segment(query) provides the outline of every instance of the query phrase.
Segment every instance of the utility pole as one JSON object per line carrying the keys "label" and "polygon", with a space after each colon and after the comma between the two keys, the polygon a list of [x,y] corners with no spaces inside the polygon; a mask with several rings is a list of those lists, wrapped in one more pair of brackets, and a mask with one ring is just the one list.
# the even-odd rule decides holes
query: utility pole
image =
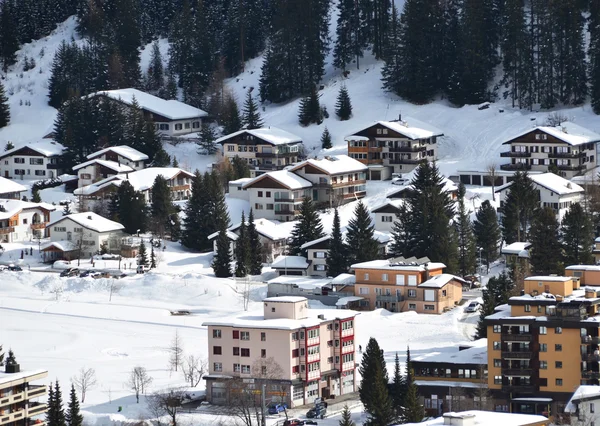
{"label": "utility pole", "polygon": [[266,401],[265,397],[266,391],[266,384],[263,383],[261,386],[261,422],[262,426],[266,426],[266,417],[265,413]]}

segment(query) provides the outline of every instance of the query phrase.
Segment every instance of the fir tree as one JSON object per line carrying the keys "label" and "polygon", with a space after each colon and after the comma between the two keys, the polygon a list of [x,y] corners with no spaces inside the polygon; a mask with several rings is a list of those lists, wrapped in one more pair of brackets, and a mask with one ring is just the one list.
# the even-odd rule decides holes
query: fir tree
{"label": "fir tree", "polygon": [[406,385],[404,378],[401,371],[398,353],[396,351],[394,366],[394,372],[391,389],[390,395],[392,399],[395,410],[395,415],[397,419],[400,419],[402,415],[402,407],[404,402]]}
{"label": "fir tree", "polygon": [[139,250],[138,249],[137,263],[138,265],[147,267],[149,262],[148,263],[148,258],[146,246],[143,240],[143,238],[140,243]]}
{"label": "fir tree", "polygon": [[224,109],[222,116],[223,134],[230,134],[239,131],[242,127],[242,120],[240,116],[239,108],[237,102],[235,98],[232,94],[228,94],[225,96]]}
{"label": "fir tree", "polygon": [[116,196],[118,200],[118,217],[120,222],[124,227],[125,232],[129,234],[134,234],[146,231],[146,205],[144,195],[137,191],[136,192],[128,181],[123,181],[116,192]]}
{"label": "fir tree", "polygon": [[203,154],[212,155],[219,149],[215,143],[216,138],[216,134],[215,130],[209,123],[203,122],[199,136],[199,140],[197,143],[199,147],[199,153]]}
{"label": "fir tree", "polygon": [[339,69],[345,70],[355,56],[362,57],[364,46],[360,46],[360,37],[359,33],[360,27],[356,25],[356,17],[357,13],[355,0],[340,0],[338,7],[338,16],[336,28],[336,40],[333,51],[334,58],[333,65]]}
{"label": "fir tree", "polygon": [[227,235],[227,228],[222,224],[217,237],[216,248],[216,253],[213,260],[212,267],[216,277],[223,278],[231,277],[231,262],[230,241]]}
{"label": "fir tree", "polygon": [[589,217],[584,211],[580,203],[573,203],[564,216],[561,225],[560,236],[564,253],[564,263],[566,266],[582,264],[584,265],[593,263],[592,249],[593,243],[592,223]]}
{"label": "fir tree", "polygon": [[340,88],[337,99],[336,104],[336,111],[335,109],[336,114],[341,121],[349,120],[352,115],[352,107],[350,98],[346,87],[345,85]]}
{"label": "fir tree", "polygon": [[[359,369],[361,377],[361,382],[359,388],[359,395],[360,399],[363,404],[365,411],[371,415],[377,410],[378,404],[386,401],[377,401],[376,399],[383,395],[375,395],[376,389],[382,383],[387,388],[388,379],[386,365],[383,355],[383,351],[380,347],[376,339],[371,337],[364,352]],[[385,398],[389,398],[386,391]]]}
{"label": "fir tree", "polygon": [[41,197],[39,191],[40,190],[36,187],[35,186],[32,190],[32,202],[36,203],[40,203],[41,201]]}
{"label": "fir tree", "polygon": [[403,58],[402,39],[402,23],[398,15],[398,11],[394,3],[392,5],[392,11],[390,24],[388,33],[387,50],[385,57],[385,62],[382,71],[382,75],[383,89],[397,94],[401,92]]}
{"label": "fir tree", "polygon": [[345,404],[341,414],[341,418],[338,424],[340,426],[355,426],[355,424],[352,420],[351,417],[351,413],[347,405],[348,404]]}
{"label": "fir tree", "polygon": [[[230,227],[230,219],[221,182],[217,171],[215,169],[209,176],[208,185],[207,185],[210,197],[209,216],[211,219],[213,229],[211,233],[221,229],[222,226],[226,228]],[[205,175],[205,181],[207,180]]]}
{"label": "fir tree", "polygon": [[497,215],[489,200],[484,200],[476,214],[476,218],[473,224],[473,228],[477,243],[477,245],[481,250],[481,255],[484,260],[488,271],[490,263],[496,260],[499,254],[499,244],[501,236],[500,228],[497,219]]}
{"label": "fir tree", "polygon": [[177,159],[174,155],[173,157],[172,162],[172,167],[177,168],[179,167],[179,164]]}
{"label": "fir tree", "polygon": [[473,227],[470,220],[470,213],[466,208],[464,199],[466,191],[464,185],[460,182],[458,192],[458,212],[456,222],[456,230],[458,238],[458,271],[461,276],[465,276],[474,273],[476,269],[477,256],[477,249],[475,243],[475,238],[473,234]]}
{"label": "fir tree", "polygon": [[515,172],[514,178],[508,191],[502,212],[502,231],[503,237],[507,244],[517,241],[527,241],[528,229],[535,209],[538,203],[538,198],[532,182],[527,173],[519,172]]}
{"label": "fir tree", "polygon": [[16,5],[11,1],[3,1],[0,5],[0,62],[2,66],[2,70],[6,74],[9,67],[15,63],[16,59],[16,52],[19,48],[19,43],[17,38],[18,32],[15,17]]}
{"label": "fir tree", "polygon": [[231,159],[231,165],[233,172],[233,176],[231,177],[235,180],[242,178],[246,178],[250,177],[250,168],[247,161],[240,157],[236,156]]}
{"label": "fir tree", "polygon": [[589,24],[590,40],[588,51],[589,63],[589,72],[591,103],[593,110],[596,114],[600,114],[600,0],[592,0],[590,3],[590,20]]}
{"label": "fir tree", "polygon": [[378,258],[379,252],[378,242],[374,237],[374,226],[371,220],[370,213],[366,206],[360,200],[354,209],[354,217],[349,222],[347,227],[346,242],[348,258],[350,264],[374,260]]}
{"label": "fir tree", "polygon": [[306,126],[310,125],[312,123],[321,124],[323,120],[321,107],[319,101],[320,96],[317,91],[316,86],[313,86],[308,96],[303,98],[300,103],[299,114],[299,121],[301,125]]}
{"label": "fir tree", "polygon": [[262,272],[262,257],[263,249],[259,234],[258,233],[255,226],[253,210],[251,209],[249,214],[247,232],[249,244],[249,262],[247,268],[247,272],[251,275],[260,275]]}
{"label": "fir tree", "polygon": [[157,261],[154,249],[154,244],[151,245],[150,260],[150,266],[149,264],[150,269],[155,269],[157,265],[156,261]]}
{"label": "fir tree", "polygon": [[210,249],[210,241],[208,241],[208,237],[213,231],[209,228],[208,223],[210,203],[210,195],[208,191],[209,182],[205,182],[202,175],[197,170],[193,179],[192,177],[192,193],[187,204],[183,221],[183,229],[182,244],[190,249],[197,250],[205,250]]}
{"label": "fir tree", "polygon": [[562,253],[559,235],[559,225],[554,212],[549,206],[536,210],[531,226],[529,242],[530,241],[532,245],[530,255],[530,261],[532,265],[532,272],[537,275],[541,275],[560,274],[563,270],[562,263]]}
{"label": "fir tree", "polygon": [[72,203],[66,203],[63,209],[63,213],[62,214],[63,216],[67,216],[71,214],[72,214],[71,208],[70,205]]}
{"label": "fir tree", "polygon": [[485,317],[493,314],[497,306],[508,303],[508,301],[513,291],[514,285],[508,274],[502,272],[499,276],[495,276],[490,278],[487,285],[483,290],[483,302],[479,309],[480,315],[476,331],[475,339],[486,338],[487,336],[487,326],[485,322]]}
{"label": "fir tree", "polygon": [[247,129],[254,129],[262,127],[264,125],[260,115],[258,105],[253,98],[250,90],[249,90],[244,104],[242,116],[242,125]]}
{"label": "fir tree", "polygon": [[235,254],[236,258],[236,262],[235,277],[245,277],[248,273],[248,269],[250,257],[250,247],[245,217],[245,213],[242,211],[241,223],[239,229],[238,238],[236,241]]}
{"label": "fir tree", "polygon": [[425,416],[425,411],[423,405],[421,404],[417,386],[413,381],[408,385],[403,409],[403,414],[404,422],[409,423],[420,423]]}
{"label": "fir tree", "polygon": [[[47,410],[46,413],[46,424],[51,425],[56,425],[56,419],[57,415],[56,410],[56,404],[54,396],[54,390],[51,382],[48,388]],[[64,425],[66,426],[66,421]]]}
{"label": "fir tree", "polygon": [[329,240],[329,252],[326,259],[327,271],[328,276],[335,277],[343,273],[348,273],[348,263],[347,248],[342,237],[339,214],[337,207],[334,211],[333,226],[331,236]]}
{"label": "fir tree", "polygon": [[[8,99],[5,93],[4,85],[0,82],[0,128],[6,127],[10,121],[10,108],[8,103]],[[6,146],[9,147],[9,141]]]}
{"label": "fir tree", "polygon": [[162,57],[159,46],[158,41],[155,41],[152,46],[152,52],[147,74],[147,90],[151,93],[156,94],[163,88],[164,82],[164,73]]}
{"label": "fir tree", "polygon": [[14,144],[10,141],[7,141],[6,145],[5,146],[5,151],[7,151],[11,150],[15,148]]}
{"label": "fir tree", "polygon": [[363,425],[370,426],[387,426],[393,423],[396,417],[392,401],[389,395],[387,379],[387,374],[385,370],[385,362],[383,366],[378,365],[373,372],[373,379],[374,385],[371,392],[371,406],[370,410],[366,410],[368,414],[367,420]]}
{"label": "fir tree", "polygon": [[60,387],[57,380],[54,385],[54,389],[52,389],[52,382],[50,385],[48,390],[49,394],[47,406],[48,406],[48,410],[46,414],[47,424],[53,426],[67,426],[67,420],[65,415]]}
{"label": "fir tree", "polygon": [[83,426],[83,416],[80,412],[80,408],[79,403],[75,389],[74,385],[72,384],[70,393],[70,397],[67,412],[65,416],[66,426]]}
{"label": "fir tree", "polygon": [[325,127],[321,137],[321,145],[323,149],[328,149],[332,148],[332,144],[331,135],[329,132],[327,127]]}
{"label": "fir tree", "polygon": [[306,251],[301,249],[302,245],[310,241],[320,238],[324,235],[323,230],[323,226],[320,218],[311,199],[305,196],[300,207],[300,212],[297,218],[297,222],[292,231],[291,236],[291,241],[288,247],[289,254],[295,256],[306,256]]}

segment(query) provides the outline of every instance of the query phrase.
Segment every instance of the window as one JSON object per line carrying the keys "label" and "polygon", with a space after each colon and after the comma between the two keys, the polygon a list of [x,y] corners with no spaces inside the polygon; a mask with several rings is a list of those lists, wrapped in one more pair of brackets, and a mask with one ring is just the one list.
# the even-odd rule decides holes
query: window
{"label": "window", "polygon": [[261,341],[266,341],[266,334],[265,332],[261,332]]}
{"label": "window", "polygon": [[369,280],[369,275],[368,273],[364,273],[364,280],[367,281]]}
{"label": "window", "polygon": [[525,305],[524,309],[526,313],[527,312],[531,312],[531,306],[529,305]]}
{"label": "window", "polygon": [[562,369],[563,364],[562,361],[555,361],[555,368],[560,369]]}
{"label": "window", "polygon": [[562,334],[562,327],[556,327],[555,330],[555,334]]}
{"label": "window", "polygon": [[557,378],[555,381],[556,386],[562,386],[563,384],[563,379],[561,378]]}
{"label": "window", "polygon": [[266,349],[261,349],[261,358],[266,358]]}
{"label": "window", "polygon": [[263,205],[258,203],[255,203],[255,209],[257,210],[261,210],[263,209]]}
{"label": "window", "polygon": [[368,295],[369,293],[369,288],[367,287],[360,287],[359,290],[359,294],[364,295]]}
{"label": "window", "polygon": [[23,219],[23,224],[27,224],[28,222],[28,220],[27,219]]}
{"label": "window", "polygon": [[327,359],[327,363],[332,364],[333,362],[333,357],[328,357]]}
{"label": "window", "polygon": [[313,269],[316,271],[325,271],[326,269],[326,265],[320,264],[316,264],[318,265],[313,265]]}
{"label": "window", "polygon": [[220,346],[213,346],[213,355],[221,355],[222,353],[222,347]]}
{"label": "window", "polygon": [[266,191],[265,193],[265,197],[269,198],[271,197],[271,193],[270,191]]}
{"label": "window", "polygon": [[562,351],[562,344],[555,344],[555,351]]}
{"label": "window", "polygon": [[227,148],[228,152],[232,152],[235,151],[235,146],[233,145],[228,145]]}
{"label": "window", "polygon": [[411,304],[413,303],[409,304],[409,309],[412,310],[416,310],[416,304]]}
{"label": "window", "polygon": [[91,179],[91,174],[87,173],[83,173],[79,176],[81,176],[81,179]]}
{"label": "window", "polygon": [[500,359],[494,359],[494,367],[499,368],[503,367],[502,366],[502,360]]}
{"label": "window", "polygon": [[244,331],[242,331],[241,334],[241,340],[249,341],[250,339],[250,332]]}
{"label": "window", "polygon": [[383,216],[381,217],[382,221],[382,222],[386,222],[390,223],[393,222],[393,216]]}
{"label": "window", "polygon": [[[292,371],[294,374],[298,374],[299,372],[299,366],[293,366]],[[297,390],[298,390],[298,388],[294,388],[294,392],[295,394]],[[300,386],[300,390],[302,391],[302,389]]]}
{"label": "window", "polygon": [[35,175],[38,176],[45,176],[46,174],[45,170],[35,170]]}
{"label": "window", "polygon": [[263,191],[258,191],[257,196],[259,197],[263,197]]}
{"label": "window", "polygon": [[308,338],[310,339],[319,337],[319,328],[315,329],[308,330]]}
{"label": "window", "polygon": [[539,368],[542,369],[547,369],[547,361],[544,361],[540,360],[539,363]]}
{"label": "window", "polygon": [[590,403],[589,410],[589,412],[593,414],[594,412],[595,414],[595,408],[594,403]]}
{"label": "window", "polygon": [[30,158],[30,165],[43,165],[43,159],[39,158]]}
{"label": "window", "polygon": [[241,367],[239,363],[234,363],[233,366],[233,371],[239,373],[241,371]]}
{"label": "window", "polygon": [[297,358],[299,355],[299,350],[297,349],[293,349],[292,352],[292,358]]}
{"label": "window", "polygon": [[240,348],[238,347],[233,347],[233,355],[235,356],[239,356],[240,354]]}
{"label": "window", "polygon": [[181,123],[177,123],[176,125],[175,123],[175,130],[182,130],[183,127]]}
{"label": "window", "polygon": [[184,124],[184,128],[186,129],[190,129],[190,124],[191,123],[187,122],[185,123]]}
{"label": "window", "polygon": [[326,258],[326,253],[324,252],[314,252],[314,258]]}
{"label": "window", "polygon": [[501,333],[501,325],[493,325],[493,332],[496,333]]}
{"label": "window", "polygon": [[235,339],[239,339],[240,337],[239,330],[233,330],[232,333],[232,338]]}
{"label": "window", "polygon": [[214,362],[216,363],[213,363],[213,370],[216,372],[222,372],[222,363],[218,362]]}
{"label": "window", "polygon": [[23,158],[14,158],[14,162],[17,164],[23,164],[25,163],[25,159]]}
{"label": "window", "polygon": [[274,307],[272,307],[271,310],[272,313],[276,312],[276,308]]}
{"label": "window", "polygon": [[169,124],[159,124],[159,129],[162,130],[169,130]]}
{"label": "window", "polygon": [[55,232],[66,232],[66,227],[59,227],[55,226],[54,229]]}
{"label": "window", "polygon": [[543,343],[545,344],[540,344],[540,352],[547,352],[547,344]]}
{"label": "window", "polygon": [[405,284],[405,279],[404,275],[399,274],[397,275],[396,276],[396,285],[404,286]]}
{"label": "window", "polygon": [[192,127],[195,129],[200,128],[200,122],[196,121],[195,120],[192,124]]}
{"label": "window", "polygon": [[382,274],[382,281],[388,281],[388,275],[389,274],[386,273]]}
{"label": "window", "polygon": [[435,310],[435,309],[434,305],[424,305],[424,309],[426,310],[430,310],[431,311]]}
{"label": "window", "polygon": [[294,341],[298,340],[298,332],[294,332],[293,334],[292,332],[291,338],[292,336],[292,341]]}
{"label": "window", "polygon": [[242,348],[241,351],[241,356],[244,357],[250,357],[250,349],[248,348]]}
{"label": "window", "polygon": [[219,329],[213,329],[213,338],[220,338],[222,337],[221,330]]}
{"label": "window", "polygon": [[547,333],[547,328],[544,326],[540,326],[539,330],[539,334],[544,335],[548,334]]}
{"label": "window", "polygon": [[499,385],[503,384],[502,383],[502,376],[494,376],[494,384]]}
{"label": "window", "polygon": [[417,291],[414,289],[409,289],[408,292],[408,297],[412,298],[416,298],[417,294]]}
{"label": "window", "polygon": [[274,210],[274,204],[266,204],[266,209],[269,210]]}
{"label": "window", "polygon": [[493,344],[493,350],[500,350],[501,348],[501,342],[497,341],[494,341]]}

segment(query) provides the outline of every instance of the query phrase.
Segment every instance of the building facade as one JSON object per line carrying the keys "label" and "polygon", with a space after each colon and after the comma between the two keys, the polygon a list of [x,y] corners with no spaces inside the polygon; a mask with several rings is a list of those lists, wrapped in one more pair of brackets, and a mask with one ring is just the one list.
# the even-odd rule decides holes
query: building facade
{"label": "building facade", "polygon": [[125,145],[121,145],[100,150],[87,156],[89,161],[74,166],[73,170],[77,172],[79,188],[86,186],[115,175],[132,172],[138,170],[144,169],[148,156],[135,149]]}
{"label": "building facade", "polygon": [[47,140],[42,141],[11,149],[0,154],[0,172],[1,176],[8,179],[33,180],[39,180],[55,178],[62,174],[59,158],[65,148],[61,144]]}
{"label": "building facade", "polygon": [[355,330],[355,312],[328,309],[320,310],[309,309],[307,298],[289,296],[264,299],[264,315],[260,317],[241,317],[226,321],[210,321],[203,324],[208,327],[209,373],[205,375],[207,400],[215,404],[231,404],[240,386],[255,393],[259,400],[262,388],[266,393],[265,398],[269,401],[282,401],[293,407],[311,403],[317,398],[329,399],[356,391]]}
{"label": "building facade", "polygon": [[377,207],[372,210],[375,220],[374,226],[377,231],[389,233],[393,232],[394,223],[396,220],[396,214],[400,211],[399,206],[404,202],[401,200],[389,200],[384,204]]}
{"label": "building facade", "polygon": [[47,404],[35,401],[35,399],[45,397],[47,392],[46,386],[43,384],[35,385],[33,382],[47,378],[48,373],[44,370],[21,371],[19,364],[9,364],[7,363],[4,368],[4,372],[0,372],[0,426],[9,426],[46,425],[43,415],[47,412]]}
{"label": "building facade", "polygon": [[50,220],[50,212],[57,210],[53,205],[44,203],[34,203],[16,200],[0,199],[0,242],[7,243],[30,241],[36,238],[44,238],[48,236],[46,228]]}
{"label": "building facade", "polygon": [[19,200],[22,198],[21,195],[22,192],[27,192],[28,188],[10,179],[5,178],[0,176],[0,199],[14,199]]}

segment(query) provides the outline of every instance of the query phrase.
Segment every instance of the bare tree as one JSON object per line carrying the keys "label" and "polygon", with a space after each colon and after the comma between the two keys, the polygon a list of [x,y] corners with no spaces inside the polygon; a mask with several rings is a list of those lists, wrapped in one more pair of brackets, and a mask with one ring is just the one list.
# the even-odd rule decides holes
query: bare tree
{"label": "bare tree", "polygon": [[140,393],[145,394],[146,389],[151,383],[153,379],[148,375],[147,371],[144,367],[138,366],[134,367],[130,374],[129,378],[126,384],[129,388],[135,392],[136,402],[139,403],[139,397]]}
{"label": "bare tree", "polygon": [[497,167],[496,163],[492,162],[491,163],[490,162],[486,168],[487,174],[487,176],[490,178],[492,191],[492,198],[495,203],[495,186],[497,175]]}
{"label": "bare tree", "polygon": [[474,409],[482,411],[490,411],[492,407],[493,398],[488,386],[487,376],[488,374],[487,370],[483,364],[478,367],[478,374],[479,382],[477,387],[474,392]]}
{"label": "bare tree", "polygon": [[170,355],[169,360],[169,365],[171,370],[175,370],[177,372],[182,360],[183,356],[183,349],[182,342],[177,329],[175,335],[171,343],[171,346],[167,349]]}
{"label": "bare tree", "polygon": [[[591,401],[585,402],[580,400],[576,405],[576,413],[572,414],[571,415],[569,424],[572,426],[592,426],[597,423],[600,418],[600,414],[596,413],[593,407],[594,403],[590,404]],[[559,424],[567,424],[561,422]]]}
{"label": "bare tree", "polygon": [[161,417],[169,416],[169,426],[178,426],[178,421],[179,409],[181,408],[182,402],[184,399],[184,392],[179,389],[172,389],[165,393],[154,393],[148,396],[147,397],[147,405],[150,412],[151,416],[155,418],[159,426],[162,425]]}
{"label": "bare tree", "polygon": [[564,113],[558,112],[554,112],[550,114],[546,117],[545,125],[554,127],[559,126],[564,122],[569,121],[569,119]]}
{"label": "bare tree", "polygon": [[87,391],[94,387],[97,383],[95,372],[93,368],[87,368],[82,367],[77,375],[72,377],[72,382],[76,389],[80,392],[81,398],[81,403],[84,403]]}
{"label": "bare tree", "polygon": [[183,358],[181,364],[181,369],[183,374],[186,381],[189,382],[191,387],[196,387],[200,382],[203,376],[207,373],[208,369],[208,362],[206,359],[202,359],[193,355],[188,355]]}

